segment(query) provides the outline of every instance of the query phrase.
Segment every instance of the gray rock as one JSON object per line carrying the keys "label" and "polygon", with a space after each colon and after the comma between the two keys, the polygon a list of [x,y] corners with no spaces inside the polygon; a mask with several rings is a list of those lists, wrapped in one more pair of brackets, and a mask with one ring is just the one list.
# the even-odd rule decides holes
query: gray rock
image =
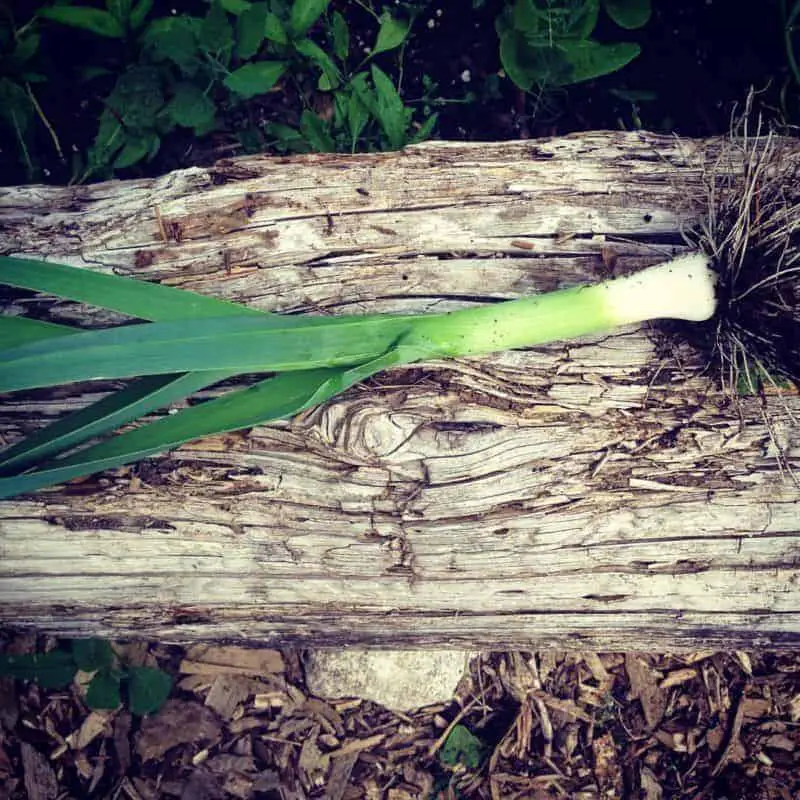
{"label": "gray rock", "polygon": [[470,653],[466,651],[388,650],[316,650],[308,651],[305,660],[306,682],[310,693],[322,698],[358,697],[371,700],[393,710],[406,711],[433,704],[449,701],[468,666]]}

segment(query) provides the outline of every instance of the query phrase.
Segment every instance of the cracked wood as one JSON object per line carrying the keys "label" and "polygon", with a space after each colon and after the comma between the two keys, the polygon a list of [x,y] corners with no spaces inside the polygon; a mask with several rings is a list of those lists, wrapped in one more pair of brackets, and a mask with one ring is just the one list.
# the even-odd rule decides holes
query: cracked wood
{"label": "cracked wood", "polygon": [[[648,326],[523,351],[409,367],[390,372],[299,418],[190,444],[166,457],[0,504],[0,620],[70,635],[143,636],[180,640],[225,638],[388,646],[546,646],[610,649],[795,646],[800,638],[799,489],[779,468],[759,400],[746,403],[742,420],[707,376],[699,354]],[[143,180],[64,188],[33,186],[0,189],[0,252],[52,260],[178,286],[275,311],[327,313],[447,310],[622,274],[683,251],[680,227],[691,220],[704,166],[716,156],[718,143],[633,134],[591,133],[543,141],[471,145],[432,142],[398,154],[238,159]],[[109,386],[88,386],[0,399],[0,432],[9,444],[44,422],[97,397]],[[90,325],[119,321],[112,313],[15,293],[6,301],[7,311]],[[798,458],[798,397],[768,398],[778,437],[791,460]]]}

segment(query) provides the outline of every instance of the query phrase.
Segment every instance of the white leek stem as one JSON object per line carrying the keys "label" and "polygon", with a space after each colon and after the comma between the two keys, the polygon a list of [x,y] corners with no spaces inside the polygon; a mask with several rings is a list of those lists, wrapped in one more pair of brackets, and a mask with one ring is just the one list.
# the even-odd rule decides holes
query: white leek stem
{"label": "white leek stem", "polygon": [[531,297],[438,315],[415,318],[413,332],[404,342],[440,356],[474,355],[528,346],[600,332],[623,325],[661,318],[703,321],[714,315],[716,307],[715,290],[716,277],[708,258],[701,254],[690,254],[645,269],[633,275],[596,284],[555,291]]}

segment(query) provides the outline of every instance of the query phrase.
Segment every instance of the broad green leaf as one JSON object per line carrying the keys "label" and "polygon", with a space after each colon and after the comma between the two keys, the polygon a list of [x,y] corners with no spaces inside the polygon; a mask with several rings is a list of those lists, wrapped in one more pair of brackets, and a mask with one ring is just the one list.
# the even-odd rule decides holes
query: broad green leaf
{"label": "broad green leaf", "polygon": [[153,6],[154,0],[139,0],[133,7],[131,10],[129,20],[130,25],[133,30],[138,30],[144,23]]}
{"label": "broad green leaf", "polygon": [[622,28],[629,29],[635,29],[643,27],[649,21],[652,9],[650,0],[603,0],[604,8],[613,21]]}
{"label": "broad green leaf", "polygon": [[361,103],[371,115],[375,116],[376,112],[376,98],[374,90],[369,86],[367,73],[363,72],[358,72],[351,80],[349,84],[350,89],[358,98]]}
{"label": "broad green leaf", "polygon": [[564,85],[576,83],[592,79],[615,72],[624,67],[639,55],[641,49],[638,44],[631,43],[602,44],[592,40],[574,41],[563,40],[559,44],[559,48],[565,55],[571,67],[571,75]]}
{"label": "broad green leaf", "polygon": [[211,316],[238,316],[243,315],[268,316],[257,310],[223,300],[168,286],[54,263],[0,255],[0,283],[57,296],[115,311],[140,319],[164,321]]}
{"label": "broad green leaf", "polygon": [[121,169],[132,166],[147,158],[151,151],[153,150],[154,140],[158,138],[156,134],[152,132],[148,132],[141,135],[133,136],[126,136],[124,145],[113,161],[113,165],[114,169]]}
{"label": "broad green leaf", "polygon": [[339,11],[335,11],[332,16],[332,21],[331,26],[334,52],[337,58],[344,62],[349,54],[350,42],[349,28],[345,19]]}
{"label": "broad green leaf", "polygon": [[252,386],[186,409],[110,439],[34,472],[7,478],[0,478],[0,499],[10,497],[164,453],[180,444],[207,436],[246,428],[291,416],[335,396],[351,386],[382,370],[423,358],[427,355],[399,346],[366,363],[346,369],[320,369],[281,374]]}
{"label": "broad green leaf", "polygon": [[197,84],[186,81],[177,83],[173,88],[173,97],[167,105],[164,110],[175,123],[184,127],[204,130],[214,121],[216,109],[214,102],[200,88]]}
{"label": "broad green leaf", "polygon": [[41,37],[38,33],[32,32],[28,32],[18,39],[13,54],[13,59],[19,63],[23,63],[29,60],[35,55],[39,48]]}
{"label": "broad green leaf", "polygon": [[269,12],[269,5],[265,2],[255,2],[247,9],[242,12],[237,21],[237,43],[236,52],[239,59],[246,60],[252,58],[258,51],[265,38],[266,19]]}
{"label": "broad green leaf", "polygon": [[73,27],[84,29],[105,37],[114,38],[124,38],[125,30],[121,22],[117,19],[110,12],[99,9],[81,6],[55,6],[41,9],[37,12],[38,16]]}
{"label": "broad green leaf", "polygon": [[522,34],[515,30],[507,30],[500,36],[500,57],[505,73],[517,86],[526,91],[530,90],[535,85],[566,85],[570,83],[573,72],[573,68],[565,53],[559,48],[546,45],[533,45]]}
{"label": "broad green leaf", "polygon": [[50,338],[54,336],[75,334],[79,329],[53,323],[41,321],[24,317],[0,315],[0,350],[18,346],[34,341]]}
{"label": "broad green leaf", "polygon": [[202,24],[202,20],[180,16],[174,17],[157,18],[148,25],[144,35],[143,41],[156,60],[168,60],[175,64],[187,75],[193,74],[197,70],[199,56],[197,38],[197,34]]}
{"label": "broad green leaf", "polygon": [[312,60],[322,69],[323,73],[327,78],[330,88],[337,88],[340,83],[340,74],[338,69],[333,61],[328,54],[313,41],[308,38],[295,42],[295,49],[302,55]]}
{"label": "broad green leaf", "polygon": [[285,62],[279,61],[260,61],[253,63],[247,64],[234,71],[225,78],[224,83],[228,88],[247,99],[267,92],[273,88],[283,74],[286,68]]}
{"label": "broad green leaf", "polygon": [[435,113],[427,117],[416,133],[410,138],[409,143],[414,144],[427,140],[431,135],[438,120],[438,113]]}
{"label": "broad green leaf", "polygon": [[119,678],[107,671],[99,671],[89,683],[86,692],[86,705],[93,710],[116,709],[121,705],[120,682]]}
{"label": "broad green leaf", "polygon": [[224,10],[218,2],[214,2],[211,6],[200,27],[198,41],[200,48],[211,54],[222,55],[229,54],[233,46],[234,38],[233,29]]}
{"label": "broad green leaf", "polygon": [[585,39],[591,36],[597,25],[600,7],[600,0],[583,0],[583,2],[571,9],[566,18],[563,33],[560,34],[559,38],[564,38]]}
{"label": "broad green leaf", "polygon": [[134,667],[129,670],[128,679],[128,703],[132,713],[140,716],[158,711],[166,701],[172,688],[172,679],[169,674],[157,668],[147,667]]}
{"label": "broad green leaf", "polygon": [[380,68],[373,64],[371,68],[371,72],[376,94],[375,114],[392,148],[401,149],[406,141],[406,131],[408,119],[407,111],[392,81]]}
{"label": "broad green leaf", "polygon": [[370,113],[357,92],[353,91],[349,97],[347,118],[349,131],[354,149],[361,134],[369,119]]}
{"label": "broad green leaf", "polygon": [[34,680],[44,688],[59,689],[68,686],[72,681],[78,668],[71,653],[63,650],[58,649],[42,654],[34,654],[16,655],[0,654],[0,676],[10,677],[21,680]]}
{"label": "broad green leaf", "polygon": [[439,752],[439,758],[442,763],[452,767],[457,765],[461,765],[471,770],[478,768],[487,751],[487,747],[485,743],[471,732],[466,726],[458,724],[451,730]]}
{"label": "broad green leaf", "polygon": [[247,11],[251,4],[248,0],[220,0],[220,4],[223,9],[234,16],[238,16]]}
{"label": "broad green leaf", "polygon": [[162,73],[155,66],[135,65],[119,76],[112,92],[106,99],[106,104],[113,112],[114,120],[120,120],[127,130],[138,132],[149,130],[154,126],[157,115],[164,105],[162,82]]}
{"label": "broad green leaf", "polygon": [[326,10],[331,0],[295,0],[292,4],[290,15],[289,26],[293,37],[303,37],[312,26]]}
{"label": "broad green leaf", "polygon": [[107,165],[125,144],[125,132],[116,115],[107,108],[100,115],[98,131],[88,153],[90,165],[94,167]]}
{"label": "broad green leaf", "polygon": [[371,57],[383,52],[388,51],[400,46],[406,38],[410,29],[410,22],[403,19],[392,17],[387,11],[381,17],[381,22],[376,42],[370,54]]}
{"label": "broad green leaf", "polygon": [[124,25],[128,19],[131,9],[131,0],[106,0],[106,6],[108,10],[118,21]]}
{"label": "broad green leaf", "polygon": [[268,122],[265,126],[265,131],[267,135],[277,140],[276,144],[279,149],[288,150],[295,152],[308,152],[309,146],[302,134],[296,128],[279,123]]}
{"label": "broad green leaf", "polygon": [[90,672],[110,667],[114,659],[114,653],[108,641],[102,639],[92,638],[73,640],[71,644],[73,658],[78,668],[83,671]]}
{"label": "broad green leaf", "polygon": [[264,32],[264,36],[271,41],[280,44],[288,44],[289,39],[288,34],[283,24],[278,16],[273,13],[268,13],[265,21]]}
{"label": "broad green leaf", "polygon": [[535,0],[517,0],[509,11],[505,11],[504,15],[507,26],[526,33],[536,35],[549,28],[549,15],[547,9],[541,9],[536,5]]}
{"label": "broad green leaf", "polygon": [[312,111],[306,110],[301,114],[300,126],[300,130],[315,152],[335,152],[335,144],[322,120]]}

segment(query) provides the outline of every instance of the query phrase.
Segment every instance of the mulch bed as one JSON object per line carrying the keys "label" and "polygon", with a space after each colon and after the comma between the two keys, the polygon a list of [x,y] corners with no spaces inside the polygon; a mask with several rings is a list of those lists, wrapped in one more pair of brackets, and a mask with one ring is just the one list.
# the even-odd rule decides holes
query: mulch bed
{"label": "mulch bed", "polygon": [[[800,796],[800,657],[793,653],[698,653],[676,655],[569,652],[494,652],[478,654],[450,702],[405,713],[393,712],[364,699],[322,699],[310,696],[303,681],[302,652],[229,646],[137,644],[114,644],[128,664],[159,666],[174,675],[173,693],[160,712],[140,719],[125,711],[88,711],[78,682],[70,690],[50,691],[5,679],[0,684],[0,796],[9,800],[71,798],[218,800],[228,799],[300,800],[304,798],[412,800],[590,798],[794,800]],[[56,644],[32,634],[8,635],[5,650],[19,653]]]}

